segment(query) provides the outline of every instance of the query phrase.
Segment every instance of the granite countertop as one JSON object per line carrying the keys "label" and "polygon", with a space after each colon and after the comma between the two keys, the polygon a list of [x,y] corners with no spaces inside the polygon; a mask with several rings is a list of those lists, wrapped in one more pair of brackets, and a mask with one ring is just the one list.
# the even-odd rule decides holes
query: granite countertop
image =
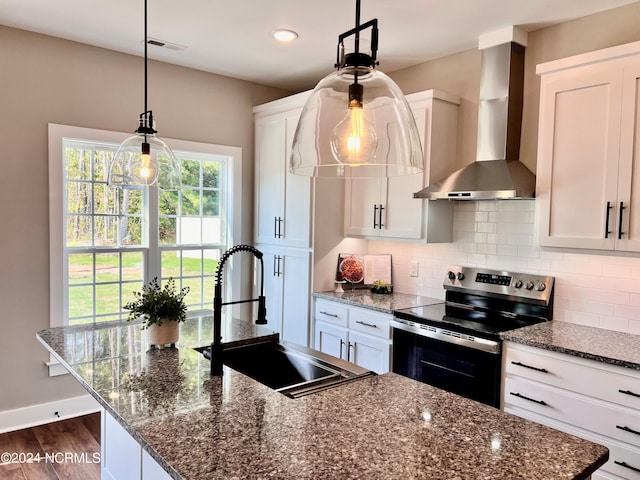
{"label": "granite countertop", "polygon": [[[94,326],[52,328],[38,333],[39,340],[174,479],[259,478],[296,479],[339,478],[397,478],[455,480],[492,480],[526,478],[531,480],[585,479],[608,459],[607,448],[392,373],[370,377],[294,400],[224,366],[224,377],[209,377],[209,362],[190,347],[209,344],[212,336],[212,317],[199,315],[182,324],[179,349],[149,350],[145,335],[136,324],[106,324]],[[267,335],[271,333],[240,320],[224,319],[223,340],[244,341],[255,335]]]}
{"label": "granite countertop", "polygon": [[355,289],[351,290],[347,290],[343,293],[337,293],[332,291],[314,292],[313,297],[320,298],[355,306],[367,308],[385,313],[392,314],[394,310],[413,307],[417,306],[430,305],[444,302],[444,300],[404,293],[378,294],[371,293],[369,289]]}
{"label": "granite countertop", "polygon": [[503,333],[501,337],[505,340],[592,360],[633,369],[640,370],[640,336],[627,333],[614,331],[593,327],[583,326],[560,321],[550,321]]}

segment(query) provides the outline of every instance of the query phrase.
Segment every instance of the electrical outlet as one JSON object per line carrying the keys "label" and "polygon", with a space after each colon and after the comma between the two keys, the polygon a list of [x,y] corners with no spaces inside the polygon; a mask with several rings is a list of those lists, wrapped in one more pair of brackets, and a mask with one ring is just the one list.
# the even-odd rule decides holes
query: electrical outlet
{"label": "electrical outlet", "polygon": [[418,261],[412,261],[410,265],[410,276],[413,277],[418,277],[419,275],[419,265]]}

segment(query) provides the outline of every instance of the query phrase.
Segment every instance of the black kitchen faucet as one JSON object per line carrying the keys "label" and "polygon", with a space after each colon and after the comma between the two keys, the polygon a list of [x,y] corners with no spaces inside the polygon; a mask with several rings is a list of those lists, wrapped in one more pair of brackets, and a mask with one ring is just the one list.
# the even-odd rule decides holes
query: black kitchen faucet
{"label": "black kitchen faucet", "polygon": [[[250,245],[241,244],[232,247],[223,254],[218,264],[215,276],[214,298],[213,302],[214,306],[214,321],[213,342],[211,346],[211,376],[221,376],[223,371],[223,354],[221,328],[222,308],[225,305],[252,302],[258,301],[258,315],[255,324],[267,324],[266,313],[266,305],[264,293],[264,274],[263,253]],[[260,293],[258,298],[243,300],[226,302],[222,302],[222,275],[225,263],[230,256],[238,252],[244,252],[252,253],[260,262],[261,270],[261,276]]]}

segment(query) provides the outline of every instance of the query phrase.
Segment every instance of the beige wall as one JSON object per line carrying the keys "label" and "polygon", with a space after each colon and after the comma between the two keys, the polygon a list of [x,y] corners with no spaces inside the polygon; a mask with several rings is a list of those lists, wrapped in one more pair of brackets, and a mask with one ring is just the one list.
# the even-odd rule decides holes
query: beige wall
{"label": "beige wall", "polygon": [[[85,393],[72,378],[49,378],[44,363],[49,357],[35,337],[36,331],[49,327],[49,317],[47,123],[56,123],[117,131],[132,132],[136,127],[137,117],[143,110],[143,62],[142,58],[0,26],[0,257],[0,327],[0,411],[7,410],[79,395]],[[252,233],[253,149],[252,106],[284,96],[284,91],[158,62],[149,62],[149,106],[153,109],[160,136],[196,141],[238,146],[243,148],[243,197],[242,222],[245,242],[250,242]]]}

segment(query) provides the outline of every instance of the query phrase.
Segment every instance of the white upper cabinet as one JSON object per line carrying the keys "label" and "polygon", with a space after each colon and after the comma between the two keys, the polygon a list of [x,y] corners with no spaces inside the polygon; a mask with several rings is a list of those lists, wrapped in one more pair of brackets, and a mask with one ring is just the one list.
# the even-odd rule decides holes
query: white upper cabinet
{"label": "white upper cabinet", "polygon": [[397,177],[346,180],[344,230],[346,236],[372,238],[422,240],[430,242],[452,242],[452,204],[448,202],[414,199],[413,194],[429,184],[439,180],[455,170],[457,125],[459,98],[436,90],[430,90],[406,96],[415,117],[424,151],[424,173],[414,175]]}
{"label": "white upper cabinet", "polygon": [[640,185],[638,151],[640,64],[640,42],[637,42],[539,65],[537,71],[541,76],[541,86],[536,194],[539,244],[543,246],[629,251],[640,251],[640,206],[637,201]]}
{"label": "white upper cabinet", "polygon": [[260,243],[305,248],[310,247],[311,237],[311,212],[312,190],[310,178],[288,173],[288,166],[290,150],[300,113],[308,93],[303,93],[253,109],[255,116],[255,165],[256,187],[255,212],[255,233],[256,243]]}

